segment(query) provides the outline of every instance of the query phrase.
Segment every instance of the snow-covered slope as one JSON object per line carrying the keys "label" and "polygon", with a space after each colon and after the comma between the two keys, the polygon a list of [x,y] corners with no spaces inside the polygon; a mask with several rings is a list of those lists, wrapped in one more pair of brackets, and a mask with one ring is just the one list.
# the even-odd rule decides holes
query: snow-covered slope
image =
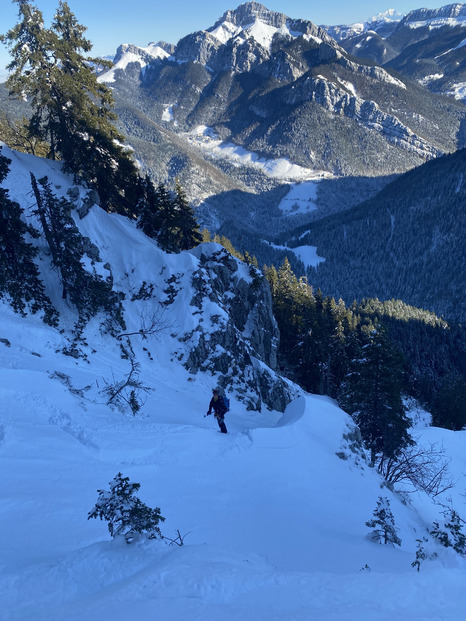
{"label": "snow-covered slope", "polygon": [[[438,560],[424,562],[418,574],[412,567],[417,544],[441,510],[422,494],[394,495],[364,460],[353,421],[328,398],[301,394],[282,413],[274,411],[251,412],[237,392],[231,393],[232,407],[227,417],[228,435],[219,434],[213,417],[204,417],[216,378],[207,372],[190,373],[181,363],[186,346],[176,338],[207,318],[190,304],[193,292],[188,276],[199,264],[200,250],[166,256],[129,221],[94,207],[77,225],[98,247],[104,262],[110,263],[116,287],[127,292],[125,307],[128,332],[133,332],[149,309],[135,284],[178,274],[177,302],[170,306],[164,330],[143,340],[138,334],[129,338],[140,365],[139,380],[150,389],[137,416],[111,409],[102,390],[127,374],[129,362],[120,355],[119,341],[101,333],[97,319],[87,327],[88,360],[62,354],[73,312],[62,305],[62,332],[43,324],[38,316],[21,317],[0,301],[0,466],[1,470],[0,595],[2,620],[57,621],[151,619],[247,620],[387,621],[397,618],[461,620],[466,606],[465,562],[451,551],[437,547]],[[141,484],[140,497],[148,506],[159,507],[166,520],[160,527],[167,538],[182,534],[185,546],[177,547],[158,540],[130,544],[110,540],[105,523],[86,519],[97,498],[97,489],[105,489],[118,472]],[[8,152],[13,161],[6,183],[12,196],[26,207],[31,202],[24,179],[30,169],[48,175],[57,192],[65,195],[70,183],[55,164]],[[448,494],[464,518],[465,434],[430,428],[418,430],[424,442],[441,442],[452,459],[450,467],[457,484]],[[370,542],[365,521],[370,519],[379,496],[388,496],[403,545],[399,549]],[[56,277],[46,272],[49,292]]]}

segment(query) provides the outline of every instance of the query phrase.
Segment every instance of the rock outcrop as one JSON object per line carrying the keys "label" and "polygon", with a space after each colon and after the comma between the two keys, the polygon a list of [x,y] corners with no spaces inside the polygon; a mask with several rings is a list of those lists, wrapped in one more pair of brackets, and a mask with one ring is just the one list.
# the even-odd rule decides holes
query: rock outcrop
{"label": "rock outcrop", "polygon": [[183,363],[191,372],[208,371],[218,376],[218,384],[227,390],[234,390],[238,398],[246,403],[249,410],[261,410],[264,405],[273,410],[283,411],[293,396],[293,390],[282,377],[277,375],[277,353],[279,341],[279,332],[272,310],[272,301],[268,283],[259,271],[251,265],[246,265],[233,257],[222,247],[214,243],[202,244],[192,251],[200,260],[199,268],[192,276],[193,297],[190,304],[196,308],[194,312],[200,319],[195,329],[179,338],[186,348]]}

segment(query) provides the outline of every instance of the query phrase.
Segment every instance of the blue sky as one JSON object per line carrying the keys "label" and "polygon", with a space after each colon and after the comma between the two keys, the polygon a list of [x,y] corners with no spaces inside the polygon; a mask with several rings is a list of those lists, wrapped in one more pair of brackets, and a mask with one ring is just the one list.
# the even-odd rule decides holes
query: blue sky
{"label": "blue sky", "polygon": [[[139,46],[145,46],[148,42],[163,40],[175,43],[182,37],[194,31],[210,27],[226,10],[236,8],[241,2],[237,0],[204,0],[200,3],[188,0],[68,0],[69,6],[80,22],[88,28],[87,35],[94,45],[93,55],[113,55],[120,43],[133,43]],[[261,3],[271,10],[284,13],[290,17],[307,19],[319,24],[344,24],[364,20],[380,12],[393,8],[404,13],[421,7],[436,8],[449,3],[445,2],[386,0],[337,0],[314,2],[310,0],[266,0]],[[0,32],[4,33],[17,22],[17,5],[7,0],[0,0],[1,5],[0,22]],[[36,0],[35,5],[43,12],[45,21],[48,26],[58,4],[58,0]],[[3,68],[10,60],[4,45],[0,45],[0,80],[4,75]]]}

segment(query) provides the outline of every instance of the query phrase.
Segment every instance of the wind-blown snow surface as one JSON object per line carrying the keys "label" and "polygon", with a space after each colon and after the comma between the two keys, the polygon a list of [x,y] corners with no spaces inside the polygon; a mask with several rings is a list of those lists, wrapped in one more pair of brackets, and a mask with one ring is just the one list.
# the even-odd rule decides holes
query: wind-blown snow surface
{"label": "wind-blown snow surface", "polygon": [[[189,306],[189,283],[182,281],[181,301],[171,306],[170,329],[145,341],[132,336],[132,343],[141,365],[140,381],[152,389],[141,412],[135,417],[108,408],[101,388],[128,373],[128,361],[120,358],[118,343],[99,332],[97,321],[90,325],[86,335],[90,344],[87,362],[57,353],[64,346],[64,334],[43,324],[38,316],[21,317],[0,301],[0,467],[2,475],[0,490],[0,618],[5,621],[181,620],[230,621],[390,621],[394,619],[460,621],[466,611],[465,562],[451,551],[440,547],[438,560],[424,562],[418,574],[412,567],[417,543],[440,510],[422,494],[409,494],[408,503],[382,486],[380,478],[350,446],[344,436],[353,429],[351,419],[326,397],[303,395],[289,405],[284,415],[277,412],[250,413],[234,396],[227,420],[229,435],[220,434],[212,417],[204,417],[215,379],[204,374],[190,375],[171,353],[182,345],[168,333],[181,334],[196,318]],[[99,247],[103,259],[111,264],[116,286],[131,291],[135,283],[161,273],[189,274],[198,259],[190,252],[166,256],[127,220],[95,208],[78,225]],[[153,540],[131,545],[110,539],[105,523],[86,518],[97,499],[97,489],[105,489],[118,472],[141,484],[139,498],[152,507],[159,507],[166,520],[161,526],[165,536],[185,535],[183,548]],[[441,442],[452,459],[451,471],[458,484],[448,494],[464,518],[465,434],[430,428],[418,430],[424,442]],[[46,162],[18,154],[6,183],[17,200],[29,205],[28,168],[48,177],[65,193],[67,178]],[[370,543],[365,521],[370,519],[379,496],[389,497],[402,542],[401,549]],[[143,301],[131,302],[129,294],[125,303],[128,331],[138,325]]]}

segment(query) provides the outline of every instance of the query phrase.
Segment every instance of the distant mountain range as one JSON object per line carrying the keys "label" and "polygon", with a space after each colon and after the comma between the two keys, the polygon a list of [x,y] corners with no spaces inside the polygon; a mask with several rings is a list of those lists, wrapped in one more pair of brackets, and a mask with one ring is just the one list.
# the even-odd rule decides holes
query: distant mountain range
{"label": "distant mountain range", "polygon": [[[237,209],[246,228],[274,234],[292,224],[277,208],[289,189],[285,182],[326,178],[326,184],[318,183],[314,209],[296,213],[293,226],[350,207],[375,193],[396,174],[465,145],[465,108],[459,101],[434,95],[419,83],[369,61],[360,60],[345,50],[352,38],[336,41],[323,26],[270,11],[257,2],[249,2],[227,12],[210,28],[184,36],[176,46],[164,42],[152,43],[142,49],[129,44],[118,48],[114,67],[99,78],[113,87],[120,123],[145,171],[170,184],[178,177],[197,206],[200,223],[218,231]],[[390,33],[399,26],[398,15],[391,13],[370,20],[366,25]],[[290,163],[289,174],[277,175],[277,161]],[[351,191],[340,179],[355,179]]]}
{"label": "distant mountain range", "polygon": [[[270,11],[257,2],[247,2],[232,11],[228,11],[210,28],[186,36],[173,48],[164,44],[152,44],[143,49],[125,45],[118,49],[114,68],[99,78],[110,84],[124,104],[135,106],[153,122],[178,135],[195,131],[200,127],[210,127],[222,141],[230,141],[266,158],[286,158],[306,169],[330,172],[337,175],[381,174],[399,172],[463,145],[462,123],[465,117],[465,108],[452,101],[435,98],[423,87],[381,67],[354,58],[322,28],[309,21],[291,19],[280,13]],[[354,38],[345,39],[345,46],[349,47]]]}
{"label": "distant mountain range", "polygon": [[360,58],[367,58],[388,69],[393,69],[408,77],[424,85],[433,92],[451,95],[458,99],[466,99],[466,5],[457,3],[437,9],[419,9],[411,12],[398,21],[390,22],[389,28],[383,21],[365,25],[362,31],[358,32],[356,28],[338,31],[338,28],[327,28],[328,32],[350,53]]}
{"label": "distant mountain range", "polygon": [[[309,243],[326,259],[313,275],[327,294],[391,296],[461,317],[457,284],[442,292],[429,278],[420,277],[428,269],[433,273],[430,258],[442,263],[455,279],[463,272],[460,264],[461,230],[443,233],[443,220],[438,224],[440,240],[452,235],[456,242],[442,245],[442,260],[437,252],[420,249],[416,260],[407,248],[392,253],[401,266],[396,278],[385,272],[383,278],[374,261],[376,259],[387,267],[380,240],[410,237],[411,219],[396,215],[396,237],[390,237],[392,220],[377,215],[379,203],[384,214],[398,187],[412,191],[412,197],[423,196],[424,186],[440,157],[466,147],[466,109],[460,97],[466,84],[466,5],[455,3],[435,10],[420,9],[403,16],[391,10],[360,24],[320,26],[303,19],[293,19],[252,1],[228,11],[209,28],[186,35],[176,45],[159,41],[143,48],[124,44],[118,48],[113,67],[98,78],[113,88],[119,125],[133,149],[142,171],[172,186],[177,178],[195,206],[200,227],[228,236],[239,249],[257,254],[259,262],[278,263],[288,255],[296,273],[306,272],[298,255],[289,250],[295,244],[293,231],[312,231],[300,244]],[[377,220],[377,253],[367,262],[361,254],[365,248],[349,221],[359,222],[359,212]],[[434,239],[434,218],[426,204],[426,217],[422,217],[422,205],[417,202],[416,239]],[[340,213],[352,243],[341,244],[345,254],[328,245],[325,230],[337,240]],[[407,186],[402,176],[399,185],[387,185],[400,175],[420,166]],[[435,208],[449,227],[448,201]],[[352,282],[348,286],[338,279],[345,265],[352,265],[345,277]],[[433,160],[431,169],[421,166]],[[449,281],[443,271],[440,280]]]}

